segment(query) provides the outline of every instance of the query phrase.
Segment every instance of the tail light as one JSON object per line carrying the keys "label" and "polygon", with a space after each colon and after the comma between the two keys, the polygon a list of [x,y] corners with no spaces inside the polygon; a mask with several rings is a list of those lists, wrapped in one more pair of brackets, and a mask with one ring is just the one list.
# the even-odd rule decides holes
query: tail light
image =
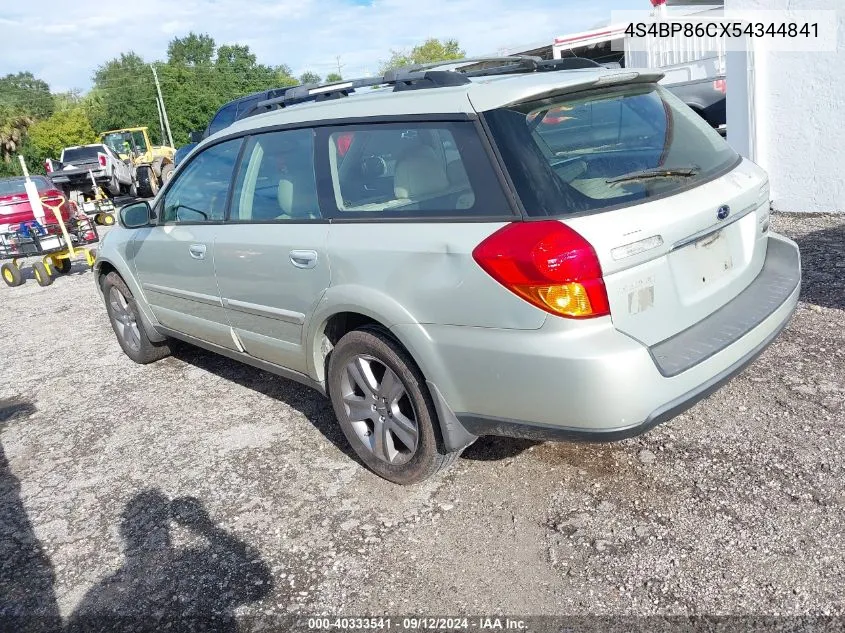
{"label": "tail light", "polygon": [[53,172],[53,167],[52,160],[48,159],[44,161],[45,170],[48,174]]}
{"label": "tail light", "polygon": [[584,238],[568,226],[556,221],[513,222],[489,236],[473,250],[473,259],[490,275],[509,290],[536,306],[552,314],[572,318],[588,318],[609,315],[609,304],[600,264],[594,249]]}
{"label": "tail light", "polygon": [[101,167],[106,167],[107,163],[107,158],[105,154],[99,153],[98,154],[98,161]]}
{"label": "tail light", "polygon": [[726,94],[726,79],[717,79],[713,81],[713,89],[723,94]]}

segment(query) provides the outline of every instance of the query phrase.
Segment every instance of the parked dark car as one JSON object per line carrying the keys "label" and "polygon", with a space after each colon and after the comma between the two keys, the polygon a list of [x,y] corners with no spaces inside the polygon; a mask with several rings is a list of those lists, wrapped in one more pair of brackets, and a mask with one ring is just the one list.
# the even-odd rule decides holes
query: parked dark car
{"label": "parked dark car", "polygon": [[234,100],[222,106],[216,113],[204,131],[196,131],[191,133],[189,143],[178,148],[174,157],[174,162],[177,166],[191,151],[202,140],[248,115],[253,108],[260,102],[282,96],[288,88],[280,88],[257,92]]}

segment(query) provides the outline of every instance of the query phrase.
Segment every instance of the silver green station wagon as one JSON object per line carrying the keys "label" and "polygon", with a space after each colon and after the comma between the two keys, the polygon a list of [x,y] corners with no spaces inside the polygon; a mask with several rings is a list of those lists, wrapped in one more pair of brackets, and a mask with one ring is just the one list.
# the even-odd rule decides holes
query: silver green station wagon
{"label": "silver green station wagon", "polygon": [[639,434],[689,408],[738,373],[770,344],[788,322],[797,304],[801,278],[799,251],[793,242],[769,230],[769,187],[766,172],[738,154],[696,114],[658,84],[659,72],[578,68],[526,57],[440,68],[424,67],[370,79],[292,88],[196,147],[153,201],[122,208],[118,226],[105,237],[94,270],[118,343],[133,361],[146,364],[168,355],[171,339],[179,339],[313,387],[330,398],[340,426],[360,460],[383,478],[403,484],[420,481],[451,464],[478,436],[493,435],[559,440],[613,441]]}

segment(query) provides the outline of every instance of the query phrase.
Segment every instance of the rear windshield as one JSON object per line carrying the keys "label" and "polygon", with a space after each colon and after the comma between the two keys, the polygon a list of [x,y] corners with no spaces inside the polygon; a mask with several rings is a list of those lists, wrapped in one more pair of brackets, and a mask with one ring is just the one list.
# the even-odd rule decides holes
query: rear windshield
{"label": "rear windshield", "polygon": [[89,147],[69,148],[64,150],[62,162],[66,163],[81,162],[94,162],[98,160],[97,153],[104,153],[102,146],[91,146]]}
{"label": "rear windshield", "polygon": [[[25,194],[25,178],[16,178],[0,179],[0,196],[7,196],[12,195]],[[52,188],[52,186],[46,178],[38,176],[32,176],[31,179],[36,185],[38,191],[43,192]]]}
{"label": "rear windshield", "polygon": [[684,190],[720,175],[737,163],[738,156],[718,133],[699,116],[663,87],[653,84],[638,84],[618,88],[533,101],[485,113],[487,121],[528,215],[560,215],[604,210],[638,203]]}

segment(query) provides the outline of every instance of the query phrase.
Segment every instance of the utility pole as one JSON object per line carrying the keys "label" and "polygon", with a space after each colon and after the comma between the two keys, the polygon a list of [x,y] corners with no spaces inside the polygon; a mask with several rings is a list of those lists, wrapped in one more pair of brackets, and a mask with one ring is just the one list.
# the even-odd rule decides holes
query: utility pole
{"label": "utility pole", "polygon": [[337,72],[338,76],[342,77],[342,69],[341,58],[338,54],[338,56],[336,56],[337,68]]}
{"label": "utility pole", "polygon": [[154,79],[162,113],[164,122],[171,147],[173,147],[174,143],[168,117],[165,106],[156,70],[154,64],[150,64]]}
{"label": "utility pole", "polygon": [[158,98],[156,98],[157,107],[160,121],[160,129],[161,133],[162,145],[164,145],[167,141],[165,133],[165,128],[163,116],[162,111],[162,105]]}

